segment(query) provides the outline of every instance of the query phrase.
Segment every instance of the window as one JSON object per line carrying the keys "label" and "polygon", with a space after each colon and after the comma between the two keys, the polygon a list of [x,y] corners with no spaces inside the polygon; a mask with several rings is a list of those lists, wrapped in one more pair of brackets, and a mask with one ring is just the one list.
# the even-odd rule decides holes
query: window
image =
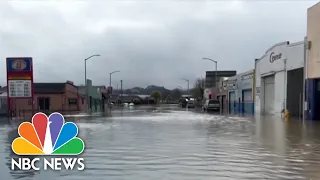
{"label": "window", "polygon": [[77,99],[69,99],[69,105],[76,105],[77,103]]}
{"label": "window", "polygon": [[81,98],[82,104],[84,104],[84,98]]}

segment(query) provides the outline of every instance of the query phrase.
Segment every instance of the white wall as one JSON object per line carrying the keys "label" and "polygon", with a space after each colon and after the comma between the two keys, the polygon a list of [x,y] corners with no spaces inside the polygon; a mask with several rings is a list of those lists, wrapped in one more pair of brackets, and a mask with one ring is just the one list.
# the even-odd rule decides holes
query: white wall
{"label": "white wall", "polygon": [[304,67],[304,42],[302,41],[303,42],[299,42],[292,44],[291,44],[288,46],[286,55],[288,60],[287,61],[287,71]]}
{"label": "white wall", "polygon": [[[265,53],[260,59],[256,61],[255,84],[256,88],[260,88],[260,94],[256,90],[255,103],[255,110],[256,114],[260,114],[263,110],[264,98],[260,96],[264,95],[263,88],[263,84],[262,77],[265,76],[275,74],[275,91],[274,110],[273,114],[279,114],[283,108],[286,97],[286,69],[291,70],[303,67],[304,65],[304,52],[303,54],[304,46],[303,41],[291,44],[287,44],[287,42],[278,43],[268,49]],[[274,61],[275,62],[270,62],[271,53],[275,55],[282,53],[281,58]]]}
{"label": "white wall", "polygon": [[212,88],[205,88],[204,91],[204,96],[203,94],[204,98],[203,96],[204,100],[210,99],[209,98],[210,93],[211,95],[212,89]]}
{"label": "white wall", "polygon": [[285,71],[283,71],[275,74],[275,92],[274,109],[274,114],[280,114],[282,109],[283,109],[286,96],[286,88]]}

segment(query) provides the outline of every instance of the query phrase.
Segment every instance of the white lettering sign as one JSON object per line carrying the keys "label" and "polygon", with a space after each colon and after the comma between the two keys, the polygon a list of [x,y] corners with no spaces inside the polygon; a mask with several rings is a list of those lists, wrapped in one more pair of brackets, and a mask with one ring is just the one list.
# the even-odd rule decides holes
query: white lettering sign
{"label": "white lettering sign", "polygon": [[31,97],[31,80],[9,80],[8,82],[8,86],[9,90],[8,94],[10,98],[27,97]]}

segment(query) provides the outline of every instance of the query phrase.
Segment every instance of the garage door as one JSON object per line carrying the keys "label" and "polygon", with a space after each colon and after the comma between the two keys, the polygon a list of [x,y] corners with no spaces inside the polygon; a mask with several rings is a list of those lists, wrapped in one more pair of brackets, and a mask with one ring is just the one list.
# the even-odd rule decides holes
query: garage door
{"label": "garage door", "polygon": [[235,111],[236,104],[235,100],[236,102],[235,96],[235,92],[233,91],[234,92],[229,92],[229,111],[230,113],[234,113]]}
{"label": "garage door", "polygon": [[244,90],[242,91],[243,107],[243,112],[246,113],[253,113],[253,108],[252,93],[252,89],[248,90]]}
{"label": "garage door", "polygon": [[274,75],[270,76],[268,76],[262,79],[264,79],[264,113],[268,114],[272,114],[274,110],[274,95],[275,89],[274,84],[275,86],[274,79]]}

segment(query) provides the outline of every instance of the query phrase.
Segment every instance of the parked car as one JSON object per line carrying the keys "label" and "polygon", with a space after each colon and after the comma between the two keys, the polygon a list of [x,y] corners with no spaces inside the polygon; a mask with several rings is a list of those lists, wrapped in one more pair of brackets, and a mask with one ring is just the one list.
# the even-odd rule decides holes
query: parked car
{"label": "parked car", "polygon": [[220,104],[219,100],[206,100],[203,106],[203,110],[206,111],[220,111]]}
{"label": "parked car", "polygon": [[187,103],[187,108],[195,108],[195,104],[194,100],[188,100]]}

